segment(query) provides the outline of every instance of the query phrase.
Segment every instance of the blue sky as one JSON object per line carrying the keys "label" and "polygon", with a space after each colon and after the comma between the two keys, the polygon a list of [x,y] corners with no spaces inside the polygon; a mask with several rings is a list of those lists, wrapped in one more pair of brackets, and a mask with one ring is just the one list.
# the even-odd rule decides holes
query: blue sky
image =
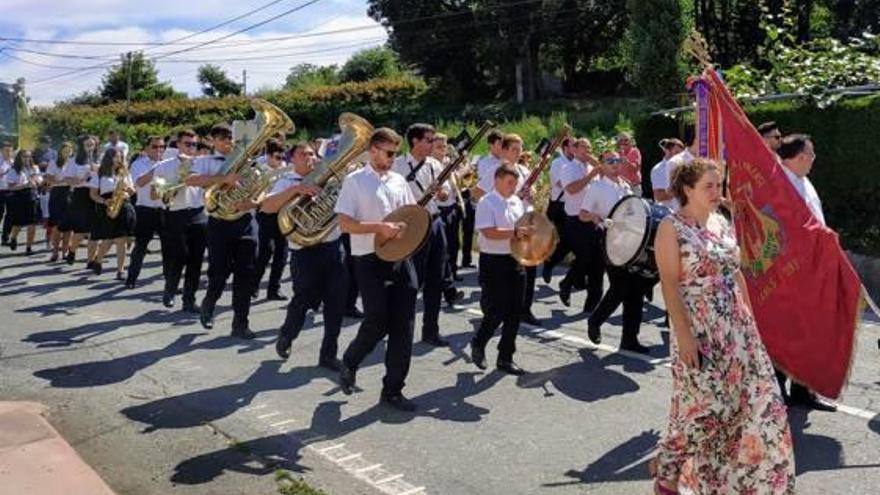
{"label": "blue sky", "polygon": [[[290,67],[299,63],[311,63],[317,65],[340,64],[357,50],[381,44],[386,38],[385,31],[366,15],[366,0],[321,0],[251,31],[233,36],[220,42],[177,54],[169,53],[230,34],[306,3],[309,0],[280,0],[267,8],[230,24],[172,46],[104,46],[0,41],[0,82],[11,82],[20,77],[28,79],[27,93],[35,104],[44,105],[97,87],[105,70],[101,68],[67,74],[79,69],[107,63],[126,50],[144,49],[148,55],[161,57],[157,62],[161,79],[171,82],[177,89],[193,95],[200,94],[196,73],[199,65],[207,61],[222,66],[235,80],[241,80],[243,68],[248,72],[248,91],[281,85]],[[94,41],[121,43],[164,43],[193,34],[268,4],[271,0],[200,0],[196,1],[166,0],[135,1],[131,0],[1,0],[0,5],[0,37],[28,39]],[[261,40],[353,29],[351,31],[256,43]]]}

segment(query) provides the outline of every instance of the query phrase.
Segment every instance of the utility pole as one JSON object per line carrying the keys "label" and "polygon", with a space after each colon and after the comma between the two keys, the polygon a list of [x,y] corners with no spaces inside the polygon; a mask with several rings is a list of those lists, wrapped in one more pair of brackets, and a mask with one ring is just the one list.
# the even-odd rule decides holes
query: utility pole
{"label": "utility pole", "polygon": [[242,95],[245,96],[247,95],[247,73],[246,69],[243,69],[242,74],[243,85],[242,88]]}
{"label": "utility pole", "polygon": [[126,53],[127,79],[126,104],[126,125],[128,125],[130,121],[131,88],[132,86],[132,54],[130,51]]}

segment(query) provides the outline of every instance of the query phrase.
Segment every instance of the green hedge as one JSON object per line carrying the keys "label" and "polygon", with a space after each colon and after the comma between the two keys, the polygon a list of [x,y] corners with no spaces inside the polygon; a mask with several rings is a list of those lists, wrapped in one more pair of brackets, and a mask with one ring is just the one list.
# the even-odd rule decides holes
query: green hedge
{"label": "green hedge", "polygon": [[[880,141],[880,97],[873,96],[841,101],[830,107],[822,109],[794,102],[776,102],[744,107],[754,125],[771,120],[777,122],[784,133],[803,132],[812,135],[816,148],[817,158],[810,176],[820,195],[829,225],[839,232],[844,246],[850,250],[880,257]],[[662,137],[680,136],[680,120],[658,116],[642,119],[635,123],[636,136],[644,157],[644,176],[648,179],[650,168],[662,158],[660,150],[656,144]]]}

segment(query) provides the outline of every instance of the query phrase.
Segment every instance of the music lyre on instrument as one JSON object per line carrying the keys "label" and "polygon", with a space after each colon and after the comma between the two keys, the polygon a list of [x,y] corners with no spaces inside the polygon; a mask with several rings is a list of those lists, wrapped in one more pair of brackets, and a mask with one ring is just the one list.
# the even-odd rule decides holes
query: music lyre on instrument
{"label": "music lyre on instrument", "polygon": [[[516,228],[529,227],[533,230],[531,235],[521,238],[512,238],[510,242],[511,246],[511,254],[521,265],[529,267],[537,266],[549,257],[554,251],[559,238],[555,227],[545,214],[537,210],[533,210],[524,214],[515,224]],[[554,153],[571,134],[571,128],[567,124],[562,126],[555,140],[546,147],[542,146],[541,159],[538,165],[534,168],[517,194],[521,197],[536,183],[550,162]]]}
{"label": "music lyre on instrument", "polygon": [[433,197],[440,185],[447,181],[452,173],[466,160],[469,152],[495,124],[490,121],[485,121],[473,138],[461,140],[456,146],[459,152],[458,158],[445,167],[415,205],[406,205],[393,211],[384,218],[382,222],[390,222],[403,224],[399,234],[392,239],[380,240],[378,236],[374,238],[374,246],[377,256],[384,261],[395,262],[408,258],[422,247],[427,239],[430,231],[431,217],[426,206]]}

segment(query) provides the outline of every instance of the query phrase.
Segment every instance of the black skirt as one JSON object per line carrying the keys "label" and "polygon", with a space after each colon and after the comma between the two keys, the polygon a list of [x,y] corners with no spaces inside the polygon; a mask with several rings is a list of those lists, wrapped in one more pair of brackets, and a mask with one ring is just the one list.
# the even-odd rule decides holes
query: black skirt
{"label": "black skirt", "polygon": [[69,231],[69,222],[66,218],[70,208],[70,186],[57,186],[50,189],[49,204],[49,226],[57,226],[60,231]]}
{"label": "black skirt", "polygon": [[70,197],[70,208],[67,220],[69,231],[79,234],[87,234],[91,232],[93,221],[96,215],[95,204],[89,196],[90,189],[86,187],[77,187],[72,190]]}
{"label": "black skirt", "polygon": [[[112,219],[107,216],[106,210],[107,206],[102,204],[95,204],[95,218],[92,226],[91,237],[92,240],[101,240],[116,239],[131,236],[134,230],[135,224],[135,210],[130,201],[126,200],[123,205],[118,216]],[[101,196],[105,199],[109,199],[113,194],[108,194]]]}
{"label": "black skirt", "polygon": [[35,189],[30,188],[20,190],[10,191],[7,201],[8,213],[11,227],[24,227],[38,224],[40,222],[39,201]]}

